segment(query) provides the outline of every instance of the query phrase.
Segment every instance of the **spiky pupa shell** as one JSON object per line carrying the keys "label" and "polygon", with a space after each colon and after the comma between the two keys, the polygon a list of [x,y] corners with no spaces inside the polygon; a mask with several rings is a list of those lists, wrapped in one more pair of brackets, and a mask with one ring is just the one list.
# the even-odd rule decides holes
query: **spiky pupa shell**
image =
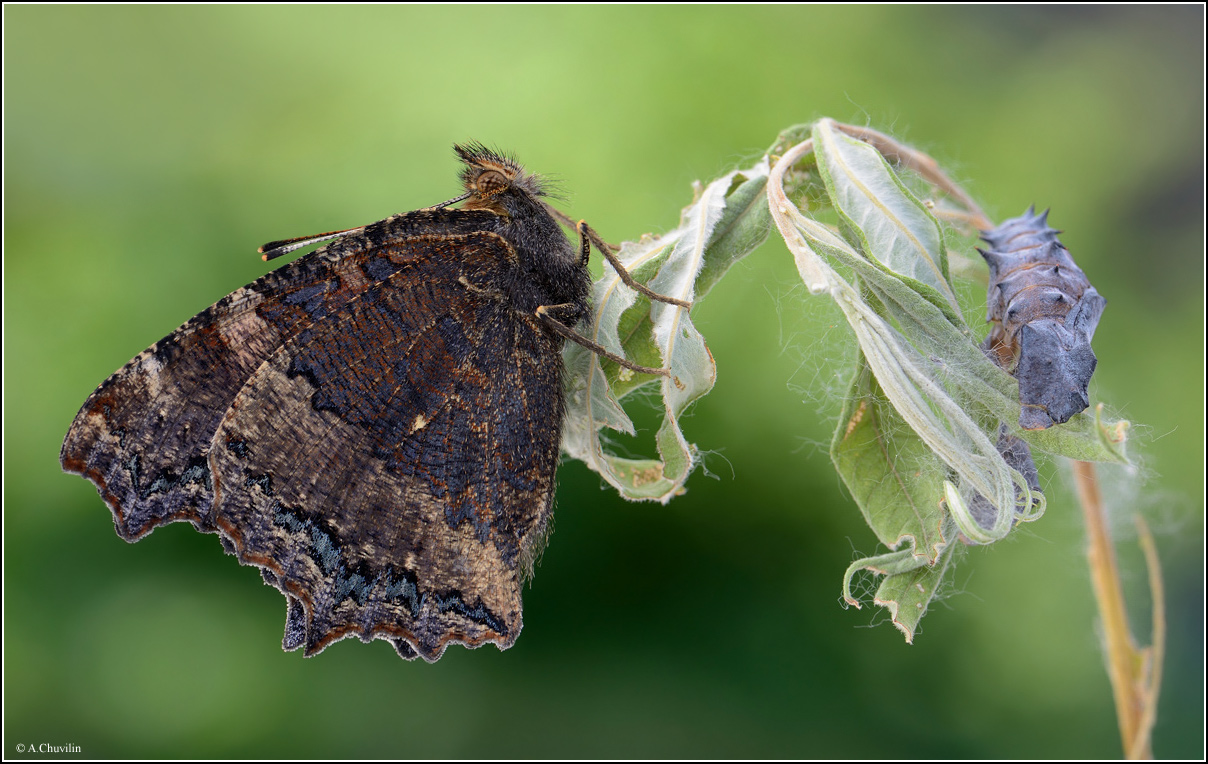
{"label": "spiky pupa shell", "polygon": [[1048,210],[1037,215],[1032,207],[1022,215],[981,234],[989,249],[979,251],[989,265],[990,273],[987,301],[987,320],[995,324],[982,347],[1002,367],[1018,379],[1022,408],[1019,423],[1023,429],[1043,429],[1066,421],[1089,406],[1087,387],[1098,362],[1091,348],[1091,339],[1107,301],[1094,289],[1057,237],[1060,232],[1047,225]]}

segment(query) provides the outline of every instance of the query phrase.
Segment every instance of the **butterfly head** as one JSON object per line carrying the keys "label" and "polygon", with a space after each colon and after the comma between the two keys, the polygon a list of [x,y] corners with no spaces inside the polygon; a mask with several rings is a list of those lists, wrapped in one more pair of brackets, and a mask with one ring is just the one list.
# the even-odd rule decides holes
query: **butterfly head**
{"label": "butterfly head", "polygon": [[462,145],[455,145],[454,150],[465,166],[460,177],[469,197],[464,207],[469,208],[488,208],[507,207],[506,196],[542,197],[546,193],[539,176],[525,172],[523,167],[514,159],[477,143]]}

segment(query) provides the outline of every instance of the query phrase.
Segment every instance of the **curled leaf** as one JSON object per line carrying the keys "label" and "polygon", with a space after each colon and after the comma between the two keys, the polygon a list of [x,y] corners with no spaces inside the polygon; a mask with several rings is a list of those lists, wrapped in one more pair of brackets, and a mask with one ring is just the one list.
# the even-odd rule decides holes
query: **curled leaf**
{"label": "curled leaf", "polygon": [[[895,623],[910,639],[951,557],[955,533],[969,543],[989,543],[1004,537],[1017,522],[1037,519],[1045,509],[1029,447],[1087,460],[1127,461],[1122,447],[1127,423],[1101,424],[1080,413],[1047,430],[1020,430],[1020,383],[984,355],[960,313],[950,281],[942,227],[928,207],[911,194],[880,153],[890,147],[894,156],[967,208],[962,219],[984,221],[985,216],[929,159],[875,132],[821,120],[812,127],[811,138],[784,150],[768,178],[768,207],[811,294],[827,293],[843,311],[861,349],[851,389],[832,443],[831,457],[871,528],[892,552],[855,562],[844,579],[844,597],[851,603],[850,580],[855,570],[868,569],[885,576],[875,600],[891,609]],[[838,214],[838,228],[821,223],[790,200],[788,188],[797,194],[803,186],[811,214],[827,206]],[[822,205],[813,197],[797,163],[816,167],[826,187]],[[1087,339],[1094,322],[1087,319]]]}
{"label": "curled leaf", "polygon": [[[787,153],[773,170],[769,183],[769,208],[797,263],[808,262],[809,271],[824,282],[855,332],[862,353],[884,395],[921,441],[961,479],[961,489],[971,497],[976,492],[988,497],[998,511],[991,527],[961,527],[961,533],[981,544],[1004,537],[1013,523],[1016,481],[1014,475],[978,423],[948,390],[963,386],[986,387],[984,379],[934,360],[945,356],[921,352],[936,344],[936,334],[967,348],[989,376],[1000,375],[1000,384],[1009,388],[1011,379],[987,361],[966,335],[954,326],[945,312],[894,271],[874,266],[843,238],[800,213],[784,195],[778,183],[786,167],[809,150],[804,144]],[[862,278],[861,284],[880,298],[876,306],[868,304],[863,291],[839,275],[830,262],[853,271]],[[877,311],[884,309],[896,320],[897,327]],[[940,497],[937,485],[933,502],[938,504]],[[953,374],[962,377],[958,384],[950,380]]]}
{"label": "curled leaf", "polygon": [[937,498],[942,492],[948,468],[904,422],[880,388],[862,354],[831,445],[831,457],[838,472],[879,541],[892,550],[904,549],[914,556],[933,563],[949,541],[943,534],[944,512]]}
{"label": "curled leaf", "polygon": [[[658,378],[607,368],[614,365],[574,344],[564,349],[566,414],[562,450],[586,463],[628,499],[666,502],[679,493],[697,461],[697,449],[681,431],[679,420],[686,407],[710,391],[716,379],[716,366],[706,343],[693,324],[687,308],[642,299],[624,285],[613,268],[606,266],[604,274],[593,286],[594,317],[588,336],[608,349],[644,364],[669,369],[670,377]],[[658,293],[690,302],[705,295],[732,265],[764,241],[768,230],[764,188],[769,170],[766,157],[751,168],[730,173],[707,184],[682,214],[679,227],[660,237],[646,237],[635,243],[627,242],[616,256],[628,272]],[[619,403],[620,397],[642,385],[658,381],[663,405],[663,420],[655,436],[658,458],[635,459],[616,456],[607,449],[602,432],[605,427],[633,435],[634,426]]]}
{"label": "curled leaf", "polygon": [[880,153],[872,145],[836,131],[833,121],[824,118],[816,123],[813,131],[814,149],[818,159],[818,165],[835,208],[858,238],[861,250],[891,271],[932,288],[934,295],[918,290],[939,303],[945,303],[959,317],[960,309],[950,284],[942,231],[939,224],[922,203],[905,187]]}
{"label": "curled leaf", "polygon": [[[948,566],[954,557],[956,545],[948,543],[934,561],[916,557],[906,550],[860,559],[851,564],[845,572],[843,580],[843,598],[846,603],[859,607],[859,601],[851,592],[851,581],[857,572],[867,570],[884,577],[874,596],[874,604],[888,609],[893,623],[905,636],[907,643],[912,643],[917,631],[918,625],[938,591]],[[949,524],[948,533],[954,533]]]}

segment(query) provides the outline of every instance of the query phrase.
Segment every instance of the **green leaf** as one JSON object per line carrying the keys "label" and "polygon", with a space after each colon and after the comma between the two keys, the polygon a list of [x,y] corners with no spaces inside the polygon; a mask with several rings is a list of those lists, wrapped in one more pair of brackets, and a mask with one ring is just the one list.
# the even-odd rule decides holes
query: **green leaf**
{"label": "green leaf", "polygon": [[[722,218],[717,222],[705,254],[704,263],[696,280],[695,301],[702,299],[735,263],[765,242],[771,228],[765,197],[766,171],[749,178],[741,172],[734,175]],[[661,356],[653,340],[650,302],[644,297],[638,296],[635,302],[623,312],[617,328],[622,345],[628,358],[639,364],[656,367],[661,365]],[[624,369],[605,362],[612,391],[619,400],[636,388],[652,381],[648,375],[626,374]],[[658,268],[651,269],[649,262],[630,274],[641,283],[647,284]],[[649,261],[661,267],[665,257]]]}
{"label": "green leaf", "polygon": [[[778,199],[769,203],[782,231],[798,262],[807,261],[815,278],[822,278],[856,334],[857,342],[882,391],[902,418],[931,451],[961,477],[962,492],[983,494],[999,512],[992,528],[981,528],[975,524],[961,525],[961,531],[972,540],[984,544],[1005,536],[1013,524],[1017,475],[1001,457],[978,421],[951,395],[944,383],[952,371],[943,366],[940,356],[922,353],[903,333],[911,324],[909,310],[900,314],[907,321],[901,332],[864,300],[863,293],[841,277],[820,254],[873,279],[866,287],[883,286],[885,296],[905,299],[914,310],[933,316],[940,332],[955,332],[963,346],[969,346],[981,356],[968,338],[956,329],[937,307],[919,295],[894,274],[872,266],[836,234],[792,209],[782,216]],[[879,307],[889,311],[892,303]]]}
{"label": "green leaf", "polygon": [[941,504],[948,468],[905,423],[885,396],[861,353],[851,389],[832,441],[831,455],[837,470],[870,526],[883,544],[895,551],[904,543],[912,555],[934,562],[947,543],[941,531],[945,517]]}
{"label": "green leaf", "polygon": [[859,239],[859,248],[892,272],[927,286],[934,293],[918,290],[937,304],[947,304],[955,316],[960,316],[960,309],[950,284],[942,230],[938,222],[918,199],[908,191],[880,153],[869,144],[835,131],[831,120],[823,119],[816,123],[813,130],[814,148],[822,175],[834,206]]}
{"label": "green leaf", "polygon": [[[987,359],[973,339],[970,329],[924,293],[935,291],[867,260],[840,234],[801,214],[775,186],[784,172],[780,162],[769,182],[769,207],[811,292],[827,291],[844,312],[854,330],[862,352],[887,398],[922,441],[959,476],[959,488],[966,501],[954,508],[961,532],[976,543],[989,543],[1006,535],[1016,520],[1016,488],[1023,478],[1003,460],[995,447],[998,421],[1017,422],[1019,414],[1017,382]],[[1120,451],[1108,452],[1098,431],[1081,429],[1076,421],[1073,427],[1029,441],[1075,456],[1116,459]],[[983,528],[959,508],[967,506],[978,493],[996,510],[992,527]],[[862,290],[843,278],[834,268],[842,268],[859,278]],[[806,156],[808,150],[802,145],[796,156]]]}
{"label": "green leaf", "polygon": [[[716,366],[704,340],[693,325],[688,308],[638,298],[606,264],[604,275],[593,285],[593,321],[584,334],[611,351],[643,364],[670,369],[670,378],[652,377],[621,368],[570,342],[564,348],[566,413],[562,448],[573,458],[581,459],[629,499],[666,501],[684,491],[683,486],[697,462],[697,449],[682,433],[678,419],[690,404],[710,391],[716,379]],[[645,236],[638,243],[626,242],[616,257],[630,274],[636,274],[654,292],[688,301],[702,298],[734,264],[764,241],[768,232],[765,190],[769,162],[766,157],[749,169],[732,172],[706,185],[682,214],[679,227],[661,237]],[[655,436],[659,459],[629,459],[615,456],[606,449],[601,430],[606,427],[634,435],[634,426],[619,403],[620,397],[641,385],[659,384],[663,405],[663,420]]]}
{"label": "green leaf", "polygon": [[1102,419],[1103,404],[1096,404],[1094,417],[1083,411],[1065,423],[1042,430],[1029,430],[1015,429],[1014,434],[1026,441],[1034,448],[1081,461],[1096,462],[1113,462],[1121,464],[1130,464],[1126,451],[1127,433],[1131,425],[1126,419],[1106,422]]}
{"label": "green leaf", "polygon": [[851,580],[859,570],[870,570],[875,574],[885,576],[874,597],[874,604],[887,608],[896,627],[904,633],[907,643],[912,643],[918,625],[938,591],[949,564],[954,556],[956,545],[948,544],[934,561],[914,557],[907,550],[858,560],[845,571],[842,594],[847,603],[860,607],[859,601],[851,594]]}
{"label": "green leaf", "polygon": [[[815,123],[811,139],[787,148],[770,173],[768,187],[769,210],[810,292],[833,298],[854,331],[860,352],[858,368],[830,451],[836,466],[877,538],[895,552],[855,562],[844,579],[844,597],[850,601],[850,578],[863,567],[885,575],[876,599],[893,611],[895,623],[910,639],[941,579],[957,534],[970,543],[990,543],[1004,537],[1017,522],[1036,520],[1044,511],[1043,495],[1033,494],[1025,479],[996,449],[1000,423],[1035,447],[1079,459],[1124,461],[1125,423],[1104,424],[1083,414],[1046,431],[1020,432],[1017,423],[1020,411],[1018,382],[986,357],[962,318],[949,282],[942,227],[928,209],[908,191],[876,149],[837,130],[829,119]],[[797,163],[812,163],[822,175],[829,203],[840,215],[837,230],[803,214],[786,194],[786,185],[809,192]]]}
{"label": "green leaf", "polygon": [[731,188],[726,197],[726,205],[721,218],[717,223],[705,255],[704,263],[696,281],[696,299],[703,298],[734,264],[766,241],[771,229],[771,222],[766,200],[767,171],[765,166],[758,175],[748,177],[740,172],[734,175]]}

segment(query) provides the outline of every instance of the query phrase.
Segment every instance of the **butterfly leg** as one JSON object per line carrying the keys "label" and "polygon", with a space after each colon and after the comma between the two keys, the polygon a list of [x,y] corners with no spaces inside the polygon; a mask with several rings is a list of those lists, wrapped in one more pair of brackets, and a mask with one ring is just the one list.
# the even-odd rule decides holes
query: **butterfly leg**
{"label": "butterfly leg", "polygon": [[692,303],[660,294],[635,281],[625,268],[615,256],[614,252],[616,248],[606,242],[583,220],[576,222],[570,216],[545,203],[546,210],[556,219],[564,225],[575,228],[580,238],[580,250],[583,264],[589,261],[590,247],[594,245],[605,257],[625,284],[653,301],[676,305],[680,307],[691,308]]}
{"label": "butterfly leg", "polygon": [[575,306],[568,304],[560,305],[543,305],[538,307],[535,312],[535,316],[547,326],[565,338],[571,340],[592,352],[615,362],[622,367],[641,373],[659,376],[670,377],[670,372],[665,369],[641,366],[613,353],[569,327],[556,318],[553,313],[560,310],[573,310]]}
{"label": "butterfly leg", "polygon": [[585,263],[589,253],[589,244],[594,245],[608,261],[626,285],[653,301],[660,302],[690,309],[693,303],[657,293],[634,280],[612,251],[611,247],[584,221],[580,220],[575,226],[580,238],[580,246]]}

